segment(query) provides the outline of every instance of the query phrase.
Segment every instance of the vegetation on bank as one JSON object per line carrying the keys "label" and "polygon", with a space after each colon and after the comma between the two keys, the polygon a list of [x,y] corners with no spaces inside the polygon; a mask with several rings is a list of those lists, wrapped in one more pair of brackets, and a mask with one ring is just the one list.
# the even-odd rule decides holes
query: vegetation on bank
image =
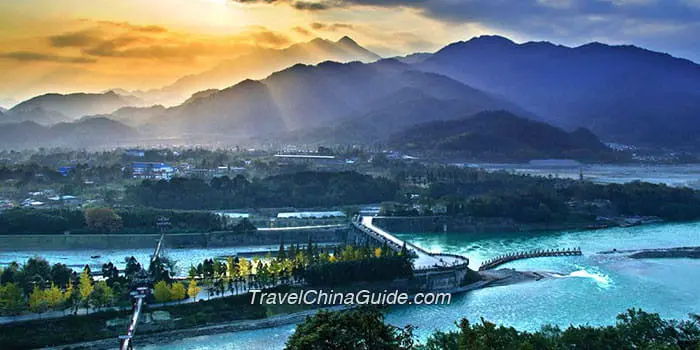
{"label": "vegetation on bank", "polygon": [[[160,216],[169,218],[169,232],[210,232],[224,229],[224,223],[221,217],[209,211],[198,211],[168,210],[138,207],[130,208],[109,208],[99,207],[83,209],[58,208],[54,209],[38,209],[16,208],[0,212],[0,234],[48,233],[61,233],[68,232],[76,234],[85,233],[156,233],[160,230],[155,224]],[[237,232],[247,232],[255,228],[247,220],[240,225],[231,229]]]}
{"label": "vegetation on bank", "polygon": [[443,209],[442,213],[452,216],[468,216],[478,218],[508,218],[520,223],[546,223],[591,222],[601,217],[611,218],[621,216],[656,216],[668,221],[691,220],[700,219],[700,192],[689,188],[639,182],[620,184],[595,184],[589,181],[540,177],[499,172],[487,172],[480,169],[462,169],[454,167],[433,168],[417,166],[395,171],[395,176],[403,185],[406,196],[416,194],[419,198],[383,208],[383,215],[407,216],[432,215],[438,207]]}
{"label": "vegetation on bank", "polygon": [[169,181],[159,181],[145,180],[138,185],[127,189],[127,200],[136,205],[158,208],[181,209],[199,209],[256,208],[284,207],[288,206],[305,208],[310,207],[326,207],[380,202],[395,198],[399,185],[393,181],[352,172],[317,172],[304,171],[295,173],[278,175],[250,181],[240,174],[232,179],[227,176],[215,178],[208,182],[199,179],[175,178]]}
{"label": "vegetation on bank", "polygon": [[[224,260],[216,259],[207,259],[195,266],[190,266],[185,280],[175,280],[177,267],[176,262],[164,257],[157,258],[146,268],[152,282],[153,292],[148,301],[160,303],[181,301],[199,296],[201,291],[205,291],[208,297],[242,293],[252,289],[261,289],[296,284],[339,286],[360,282],[392,281],[398,278],[411,278],[413,273],[409,257],[404,253],[395,253],[386,246],[372,249],[368,246],[358,247],[349,245],[323,250],[309,241],[306,247],[291,245],[287,248],[282,243],[275,257],[269,255],[264,258],[228,257]],[[125,270],[120,272],[112,262],[103,265],[100,273],[102,278],[96,281],[88,265],[78,272],[60,263],[52,265],[42,258],[34,257],[21,265],[15,262],[0,271],[0,315],[15,315],[27,312],[57,311],[76,314],[82,308],[102,309],[108,307],[130,305],[131,298],[129,294],[143,267],[134,257],[125,258]]]}
{"label": "vegetation on bank", "polygon": [[445,332],[436,330],[424,344],[420,343],[413,334],[413,327],[409,326],[402,328],[386,324],[382,313],[375,309],[364,308],[357,310],[335,313],[321,312],[307,319],[297,327],[295,333],[286,341],[286,350],[306,349],[394,349],[441,350],[544,349],[548,350],[573,349],[608,349],[612,350],[653,349],[671,349],[694,350],[700,348],[700,316],[691,314],[691,319],[686,321],[664,320],[657,314],[631,309],[617,316],[617,322],[612,326],[570,326],[563,330],[555,326],[545,325],[537,332],[520,331],[512,327],[500,326],[483,319],[477,323],[471,323],[464,318],[456,323],[457,330]]}
{"label": "vegetation on bank", "polygon": [[[131,314],[131,310],[119,311],[113,311],[109,310],[85,315],[72,315],[61,318],[47,319],[0,325],[0,341],[3,345],[3,349],[19,349],[38,348],[105,339],[114,339],[116,345],[118,335],[125,334]],[[240,320],[261,319],[267,317],[268,311],[265,305],[255,304],[250,303],[251,298],[250,294],[244,294],[188,304],[182,304],[159,307],[157,311],[166,311],[170,316],[170,320],[163,322],[156,322],[149,324],[140,323],[138,333],[145,334],[217,324]],[[145,314],[156,310],[146,306],[143,312]],[[283,290],[273,289],[269,292]]]}

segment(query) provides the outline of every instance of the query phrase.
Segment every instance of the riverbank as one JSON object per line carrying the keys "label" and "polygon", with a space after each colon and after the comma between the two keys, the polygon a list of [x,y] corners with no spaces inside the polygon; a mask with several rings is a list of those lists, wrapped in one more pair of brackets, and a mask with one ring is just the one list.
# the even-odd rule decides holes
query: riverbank
{"label": "riverbank", "polygon": [[[337,243],[344,242],[348,233],[347,225],[333,225],[328,226],[275,229],[261,229],[247,233],[240,233],[227,231],[200,233],[177,233],[167,234],[165,238],[165,245],[170,248],[206,248],[250,246],[278,245],[283,239],[286,244],[306,244],[310,238],[314,243]],[[0,251],[29,251],[54,250],[127,249],[153,248],[161,234],[125,234],[22,234],[0,235]]]}
{"label": "riverbank", "polygon": [[[261,319],[241,320],[199,327],[185,328],[165,331],[163,332],[138,334],[134,342],[139,346],[166,344],[180,339],[228,333],[265,329],[300,323],[306,318],[322,310],[339,311],[351,309],[356,306],[336,305],[338,306],[325,307],[266,317]],[[478,272],[482,279],[471,284],[442,291],[454,295],[491,287],[503,286],[531,281],[536,281],[549,276],[548,273],[521,271],[508,269]],[[47,348],[50,349],[61,350],[99,350],[115,348],[116,340],[112,338],[105,339]]]}
{"label": "riverbank", "polygon": [[694,247],[685,247],[665,248],[649,249],[627,250],[614,250],[599,252],[599,254],[621,254],[633,259],[643,259],[666,258],[683,258],[700,259],[700,246],[696,246]]}

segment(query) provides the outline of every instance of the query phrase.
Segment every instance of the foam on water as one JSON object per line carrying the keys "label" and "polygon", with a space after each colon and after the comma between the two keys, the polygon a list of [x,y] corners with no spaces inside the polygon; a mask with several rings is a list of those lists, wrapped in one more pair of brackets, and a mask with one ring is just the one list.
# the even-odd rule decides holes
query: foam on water
{"label": "foam on water", "polygon": [[610,277],[602,273],[590,272],[584,269],[583,269],[572,272],[565,276],[560,276],[563,278],[569,278],[573,277],[578,278],[588,278],[593,280],[601,287],[606,288],[610,286],[611,282]]}

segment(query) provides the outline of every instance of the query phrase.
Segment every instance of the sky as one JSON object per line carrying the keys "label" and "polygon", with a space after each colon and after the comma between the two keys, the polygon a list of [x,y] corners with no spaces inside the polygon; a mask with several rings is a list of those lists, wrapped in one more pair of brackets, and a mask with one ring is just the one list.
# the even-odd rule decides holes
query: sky
{"label": "sky", "polygon": [[157,88],[170,84],[180,77],[204,71],[223,61],[259,48],[281,48],[318,37],[335,40],[347,34],[365,47],[385,57],[421,51],[432,52],[452,42],[487,34],[503,35],[517,42],[545,41],[574,46],[596,41],[612,44],[631,44],[700,62],[700,0],[146,0],[0,0],[0,106],[7,107],[32,96],[49,92],[97,92],[115,88],[128,90]]}

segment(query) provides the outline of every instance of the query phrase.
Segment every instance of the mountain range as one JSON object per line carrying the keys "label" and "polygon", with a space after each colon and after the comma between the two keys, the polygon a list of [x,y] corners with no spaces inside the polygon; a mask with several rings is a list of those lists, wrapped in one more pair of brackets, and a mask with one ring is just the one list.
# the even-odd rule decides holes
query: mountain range
{"label": "mountain range", "polygon": [[573,48],[542,42],[515,43],[505,38],[496,36],[483,36],[466,41],[450,44],[416,65],[419,69],[446,75],[477,88],[503,97],[538,115],[542,120],[569,129],[585,126],[608,141],[651,146],[700,146],[700,140],[697,136],[700,131],[700,65],[686,60],[632,46],[611,46],[596,42]]}
{"label": "mountain range", "polygon": [[376,54],[362,47],[349,37],[345,36],[337,41],[333,41],[317,38],[308,42],[295,44],[285,49],[269,49],[261,48],[254,51],[220,63],[216,66],[198,74],[185,76],[179,79],[172,84],[159,89],[144,91],[134,91],[129,93],[155,103],[167,105],[177,105],[196,92],[207,89],[222,89],[247,79],[261,79],[272,73],[286,68],[295,64],[315,64],[325,61],[348,62],[352,61],[371,62],[382,58]]}
{"label": "mountain range", "polygon": [[[486,36],[452,44],[432,54],[420,53],[392,59],[382,59],[346,37],[338,41],[317,39],[281,50],[262,50],[225,62],[205,73],[183,78],[171,86],[148,92],[135,92],[136,97],[120,90],[97,94],[47,94],[30,99],[0,114],[0,123],[29,121],[46,125],[64,122],[85,128],[95,127],[99,132],[108,119],[118,124],[115,128],[139,133],[140,137],[163,139],[183,137],[189,142],[226,143],[253,142],[259,143],[392,144],[392,135],[400,134],[415,125],[432,128],[440,121],[463,120],[479,112],[503,110],[516,116],[550,124],[568,131],[592,136],[591,132],[574,131],[580,128],[590,130],[602,140],[656,147],[700,147],[700,121],[700,66],[689,61],[631,46],[612,46],[595,43],[572,48],[544,42],[517,44],[503,37]],[[197,90],[172,108],[145,102],[146,96],[185,96],[187,90]],[[517,129],[527,125],[512,122],[496,124],[514,130],[506,144],[518,144]],[[329,58],[347,63],[325,61],[312,65],[297,62]],[[448,143],[422,145],[430,149],[448,148]],[[103,120],[100,125],[87,123],[91,119]],[[549,140],[562,139],[550,132]],[[36,127],[25,123],[22,130]],[[265,79],[252,80],[257,75]]]}
{"label": "mountain range", "polygon": [[144,104],[142,101],[132,96],[128,96],[120,95],[112,91],[99,94],[87,93],[59,94],[51,93],[38,96],[20,103],[0,115],[0,123],[19,122],[29,121],[45,125],[49,125],[61,122],[68,122],[73,121],[83,116],[93,114],[109,114],[122,107]]}

